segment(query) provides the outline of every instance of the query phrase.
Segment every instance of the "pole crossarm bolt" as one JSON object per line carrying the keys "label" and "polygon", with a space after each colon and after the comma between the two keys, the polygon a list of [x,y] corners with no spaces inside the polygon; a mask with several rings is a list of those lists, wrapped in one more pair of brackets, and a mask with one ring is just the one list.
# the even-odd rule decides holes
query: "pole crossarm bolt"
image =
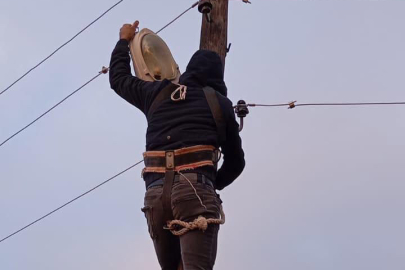
{"label": "pole crossarm bolt", "polygon": [[228,53],[229,53],[232,45],[232,43],[229,43],[227,48],[226,51]]}

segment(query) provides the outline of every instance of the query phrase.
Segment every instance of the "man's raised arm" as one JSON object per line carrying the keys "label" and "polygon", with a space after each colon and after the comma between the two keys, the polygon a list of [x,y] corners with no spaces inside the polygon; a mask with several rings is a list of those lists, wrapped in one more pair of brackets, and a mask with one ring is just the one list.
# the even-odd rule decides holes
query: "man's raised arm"
{"label": "man's raised arm", "polygon": [[120,39],[117,43],[112,53],[110,64],[110,69],[109,76],[111,88],[119,95],[127,101],[141,110],[145,112],[145,101],[146,91],[150,88],[153,83],[151,82],[146,82],[136,77],[131,74],[129,47],[129,43],[134,37],[139,24],[137,20],[134,24],[125,24],[121,27],[119,37]]}

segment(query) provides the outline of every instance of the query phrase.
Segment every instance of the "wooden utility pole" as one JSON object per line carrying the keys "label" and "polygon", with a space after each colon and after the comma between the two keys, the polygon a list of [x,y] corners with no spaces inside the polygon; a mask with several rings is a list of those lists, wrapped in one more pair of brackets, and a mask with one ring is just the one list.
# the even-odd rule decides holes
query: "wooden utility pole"
{"label": "wooden utility pole", "polygon": [[225,59],[227,52],[228,45],[227,42],[228,15],[228,0],[208,0],[212,5],[212,11],[208,14],[203,14],[202,19],[202,23],[200,45],[200,49],[212,50],[218,53],[221,58],[224,69],[225,67]]}

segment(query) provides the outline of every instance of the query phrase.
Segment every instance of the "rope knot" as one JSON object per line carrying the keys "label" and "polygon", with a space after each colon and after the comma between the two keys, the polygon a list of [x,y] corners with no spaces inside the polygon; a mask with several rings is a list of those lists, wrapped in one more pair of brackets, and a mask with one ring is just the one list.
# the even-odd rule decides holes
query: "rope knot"
{"label": "rope knot", "polygon": [[208,227],[208,222],[206,218],[202,216],[200,216],[194,221],[193,228],[195,225],[196,229],[199,229],[203,231],[206,231]]}
{"label": "rope knot", "polygon": [[164,228],[171,231],[173,235],[179,236],[183,235],[188,232],[193,230],[198,229],[202,230],[203,232],[207,230],[209,224],[214,224],[221,225],[225,223],[225,214],[224,214],[222,206],[221,205],[220,214],[221,218],[217,219],[212,218],[208,218],[208,219],[202,216],[199,216],[198,218],[191,222],[186,222],[179,220],[172,220],[167,222],[167,226]]}
{"label": "rope knot", "polygon": [[[178,101],[185,100],[186,98],[187,90],[187,86],[183,85],[179,85],[179,86],[176,90],[172,92],[171,96],[171,100],[176,102]],[[176,99],[175,95],[178,94],[178,96]]]}

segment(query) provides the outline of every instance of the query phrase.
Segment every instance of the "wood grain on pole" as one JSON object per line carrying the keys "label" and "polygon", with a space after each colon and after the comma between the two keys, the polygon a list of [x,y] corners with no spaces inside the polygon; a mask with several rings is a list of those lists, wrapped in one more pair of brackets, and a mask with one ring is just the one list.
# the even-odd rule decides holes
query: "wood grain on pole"
{"label": "wood grain on pole", "polygon": [[202,20],[202,24],[200,44],[200,49],[212,50],[218,53],[221,58],[224,69],[225,67],[225,59],[227,52],[227,39],[228,17],[228,0],[210,0],[213,6],[213,9],[210,15],[211,17],[211,22],[207,22],[205,15],[203,13]]}

